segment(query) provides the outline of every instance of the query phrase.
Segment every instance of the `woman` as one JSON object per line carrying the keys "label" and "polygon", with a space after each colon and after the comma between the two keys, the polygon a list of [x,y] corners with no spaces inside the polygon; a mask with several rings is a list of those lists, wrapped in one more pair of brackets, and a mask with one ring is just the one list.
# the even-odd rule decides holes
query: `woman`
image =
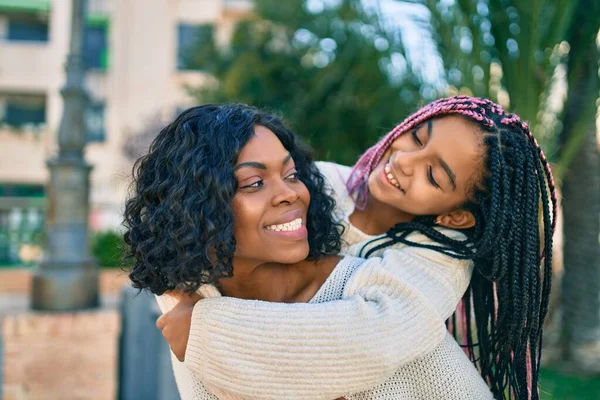
{"label": "woman", "polygon": [[[137,261],[130,277],[139,288],[149,288],[159,294],[173,289],[197,286],[202,282],[216,281],[223,293],[229,296],[286,302],[300,301],[299,288],[305,302],[318,288],[321,293],[310,300],[319,302],[342,297],[341,291],[345,286],[353,301],[340,304],[346,317],[344,330],[328,324],[319,331],[337,335],[338,340],[328,343],[328,350],[354,358],[367,359],[370,373],[343,370],[344,363],[335,367],[342,379],[327,385],[327,389],[316,392],[316,397],[333,398],[341,394],[377,386],[383,376],[393,375],[398,366],[422,357],[437,348],[447,335],[443,321],[454,311],[470,280],[471,262],[434,254],[436,262],[423,258],[429,251],[417,248],[415,252],[394,252],[364,262],[349,256],[337,264],[335,275],[322,282],[331,271],[331,257],[315,261],[339,235],[332,227],[330,212],[332,204],[323,193],[323,180],[309,161],[308,154],[296,144],[295,137],[275,118],[246,106],[198,106],[185,112],[159,134],[148,154],[139,161],[135,169],[135,190],[126,207],[127,240]],[[307,185],[312,198],[307,214],[308,241],[311,259],[308,267],[301,262],[307,256],[293,251],[298,262],[290,266],[292,259],[276,249],[286,245],[264,230],[286,230],[282,220],[290,207],[297,208],[303,196],[294,201],[280,195],[297,184],[289,169],[287,151],[291,155],[302,183]],[[437,375],[448,377],[447,370],[456,369],[452,379],[463,392],[488,393],[485,383],[454,341],[448,357],[438,357],[427,363],[439,367],[430,369]],[[203,391],[201,380],[194,377],[186,366],[174,362],[175,373],[182,398],[215,398]],[[280,397],[295,398],[297,389],[307,388],[306,397],[315,398],[310,387],[299,382]],[[264,141],[262,126],[268,128],[280,141],[279,149]],[[326,357],[321,368],[311,368],[309,379],[320,370],[330,370],[337,357]],[[248,260],[261,260],[261,268],[249,268]],[[267,217],[247,219],[258,209]],[[346,331],[348,324],[355,327],[352,341]],[[378,341],[364,327],[380,332]],[[216,280],[214,276],[233,274],[233,278]],[[229,249],[222,245],[228,240],[235,241]],[[163,308],[168,297],[160,296]],[[204,285],[199,290],[206,292],[211,287]],[[320,311],[309,316],[318,319]],[[394,333],[405,339],[396,341]],[[293,304],[301,309],[307,304]]]}
{"label": "woman", "polygon": [[[508,236],[504,236],[507,227],[514,228],[514,224],[501,220],[506,213],[497,213],[498,203],[494,202],[495,192],[498,191],[496,163],[497,149],[494,145],[499,138],[512,149],[504,148],[504,161],[518,168],[500,174],[501,187],[500,208],[515,204],[520,207],[519,198],[511,198],[506,188],[513,190],[514,186],[507,182],[521,175],[525,175],[525,181],[533,176],[541,189],[541,196],[545,195],[544,161],[539,150],[527,136],[519,137],[518,134],[528,134],[526,127],[491,103],[478,99],[469,99],[460,98],[443,100],[425,109],[407,121],[381,142],[385,145],[373,147],[362,159],[368,162],[358,162],[356,170],[360,174],[361,166],[367,166],[368,173],[361,176],[369,176],[368,186],[371,193],[370,201],[379,201],[376,209],[388,212],[387,222],[399,222],[408,215],[410,223],[401,224],[388,236],[395,241],[408,242],[417,247],[433,247],[439,253],[446,253],[459,258],[473,258],[484,266],[495,258],[493,248],[484,246],[492,231],[498,230],[498,249],[510,244]],[[503,385],[502,374],[506,377],[511,368],[519,367],[519,363],[527,361],[521,358],[522,347],[515,348],[515,357],[513,362],[505,353],[496,352],[494,346],[501,345],[510,350],[514,343],[509,340],[514,337],[519,338],[518,325],[508,332],[512,337],[502,337],[503,331],[499,329],[488,335],[485,331],[486,325],[481,325],[485,328],[479,330],[478,334],[485,339],[491,337],[494,341],[491,345],[481,342],[480,365],[485,368],[486,362],[492,361],[494,368],[486,372],[482,367],[482,372],[495,392],[502,394],[502,388],[494,385]],[[513,289],[515,296],[508,298],[500,298],[500,308],[496,316],[493,308],[483,303],[483,315],[481,304],[475,304],[475,311],[480,311],[476,320],[478,325],[487,311],[494,319],[497,327],[505,328],[506,320],[501,318],[503,310],[512,310],[515,301],[524,295],[523,290]],[[485,177],[464,173],[469,163],[457,165],[461,159],[473,159],[479,148],[485,149],[484,153],[492,163],[488,170],[489,175]],[[466,157],[455,159],[448,153],[444,154],[443,163],[439,158],[439,152],[449,146],[440,139],[453,136],[444,130],[463,132],[452,139],[454,143],[462,138],[471,138],[463,142],[463,147],[473,154],[465,153]],[[474,221],[478,222],[468,232],[466,241],[439,229],[433,229],[434,223],[456,229],[472,227]],[[527,386],[527,378],[519,375],[517,370],[517,377],[511,376],[510,386],[516,392],[523,390],[527,391],[527,387],[518,386],[522,381]],[[423,236],[433,238],[438,245],[415,240],[406,234],[414,230],[422,231]],[[536,335],[535,319],[526,325],[533,334],[525,338],[530,355],[536,351],[529,346]],[[220,302],[232,301],[235,299],[212,299],[198,303],[198,309],[214,307]],[[513,258],[505,259],[500,253],[497,266],[510,269],[516,265]],[[431,118],[455,113],[465,115],[477,124],[462,119],[442,118]],[[519,164],[518,150],[523,159],[531,161],[528,165],[542,173],[538,174],[528,172],[523,163]],[[537,265],[528,264],[526,259],[524,273],[536,274]],[[485,287],[485,281],[480,288],[474,286],[477,296],[492,288],[491,284]],[[206,322],[213,316],[219,317],[219,312],[213,313],[198,312]],[[512,235],[512,240],[529,239],[533,231],[527,228],[527,234],[522,236]],[[352,212],[350,221],[360,225],[360,213]],[[432,192],[422,184],[427,181],[440,193]],[[523,207],[525,214],[531,211],[531,197],[527,201],[527,207]],[[411,131],[411,136],[397,137],[399,133]],[[465,195],[470,201],[460,199],[456,192]],[[525,245],[527,250],[521,254],[531,254],[531,246]],[[545,200],[545,215],[549,218],[549,211]],[[546,219],[544,226],[547,234],[550,229]],[[420,167],[419,175],[409,169]],[[399,198],[396,193],[390,192],[389,187],[402,194]],[[372,224],[372,228],[373,233],[377,233],[377,224]],[[194,341],[194,333],[190,337],[190,347]],[[544,302],[545,291],[538,298]],[[535,353],[531,359],[537,367]],[[252,309],[255,313],[258,307],[253,303]],[[407,163],[407,155],[414,159]],[[276,325],[270,325],[269,329],[277,329]],[[502,295],[502,284],[497,291]],[[245,307],[237,301],[236,307]],[[310,347],[310,343],[303,343],[304,347]],[[490,114],[491,119],[481,114]],[[546,240],[551,240],[550,235],[546,235]],[[367,180],[362,180],[363,184],[367,186]],[[536,299],[534,295],[534,306],[529,308],[534,309]],[[391,149],[387,148],[393,139]],[[403,213],[393,212],[395,208]],[[423,193],[429,193],[426,197],[422,197]],[[524,318],[529,321],[530,314]],[[450,165],[455,168],[448,171]],[[513,150],[517,155],[512,157]],[[422,179],[417,176],[427,177]],[[532,286],[537,286],[534,281]],[[418,215],[430,215],[425,217]]]}

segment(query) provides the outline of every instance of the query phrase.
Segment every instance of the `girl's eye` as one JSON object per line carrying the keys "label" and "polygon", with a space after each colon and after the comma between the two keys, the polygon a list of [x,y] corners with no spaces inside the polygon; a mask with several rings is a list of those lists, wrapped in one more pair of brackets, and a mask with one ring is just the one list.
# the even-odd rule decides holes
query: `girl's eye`
{"label": "girl's eye", "polygon": [[265,185],[263,180],[259,180],[255,182],[248,185],[246,185],[239,188],[241,189],[257,189]]}
{"label": "girl's eye", "polygon": [[432,169],[431,165],[430,167],[429,165],[428,168],[427,173],[429,181],[431,182],[433,186],[439,189],[441,188],[435,180],[433,176]]}
{"label": "girl's eye", "polygon": [[290,174],[284,179],[294,182],[295,182],[299,180],[299,173],[297,172],[294,172]]}
{"label": "girl's eye", "polygon": [[417,129],[416,129],[411,132],[411,133],[414,140],[417,145],[419,145],[419,147],[423,147],[423,144],[419,138],[417,134]]}

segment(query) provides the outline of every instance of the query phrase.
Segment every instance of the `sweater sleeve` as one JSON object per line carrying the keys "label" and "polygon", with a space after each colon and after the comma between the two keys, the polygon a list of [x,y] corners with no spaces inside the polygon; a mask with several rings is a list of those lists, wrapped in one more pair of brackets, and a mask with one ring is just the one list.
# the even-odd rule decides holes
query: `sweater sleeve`
{"label": "sweater sleeve", "polygon": [[364,260],[347,256],[339,263],[362,263],[345,282],[343,299],[315,304],[290,304],[245,300],[226,297],[203,299],[194,308],[185,362],[207,387],[248,399],[332,399],[350,393],[369,389],[384,381],[401,366],[427,354],[440,344],[446,333],[444,321],[452,313],[467,287],[471,273],[471,263],[454,260],[450,263],[433,263],[414,252],[391,250],[381,256]]}
{"label": "sweater sleeve", "polygon": [[[169,293],[165,293],[159,296],[155,295],[156,300],[159,308],[162,314],[164,314],[172,310],[179,302],[179,298]],[[203,285],[195,292],[202,298],[217,297],[221,296],[220,292],[212,285]]]}

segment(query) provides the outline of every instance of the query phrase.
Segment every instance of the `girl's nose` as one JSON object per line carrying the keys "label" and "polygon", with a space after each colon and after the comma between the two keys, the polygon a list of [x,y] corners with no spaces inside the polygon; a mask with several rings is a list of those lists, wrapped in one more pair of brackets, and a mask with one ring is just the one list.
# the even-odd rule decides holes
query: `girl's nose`
{"label": "girl's nose", "polygon": [[394,166],[396,170],[400,171],[403,175],[408,176],[412,176],[416,165],[419,161],[420,158],[418,154],[420,152],[409,152],[397,151],[392,155],[391,159]]}

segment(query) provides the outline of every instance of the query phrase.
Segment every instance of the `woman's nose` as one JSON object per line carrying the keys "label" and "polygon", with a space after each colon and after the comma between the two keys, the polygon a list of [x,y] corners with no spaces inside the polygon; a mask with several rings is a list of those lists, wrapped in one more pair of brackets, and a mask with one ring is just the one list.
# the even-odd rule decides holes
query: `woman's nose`
{"label": "woman's nose", "polygon": [[281,180],[276,184],[275,191],[272,201],[274,206],[277,206],[283,203],[293,204],[297,199],[298,201],[299,196],[298,192],[289,184],[285,180]]}

